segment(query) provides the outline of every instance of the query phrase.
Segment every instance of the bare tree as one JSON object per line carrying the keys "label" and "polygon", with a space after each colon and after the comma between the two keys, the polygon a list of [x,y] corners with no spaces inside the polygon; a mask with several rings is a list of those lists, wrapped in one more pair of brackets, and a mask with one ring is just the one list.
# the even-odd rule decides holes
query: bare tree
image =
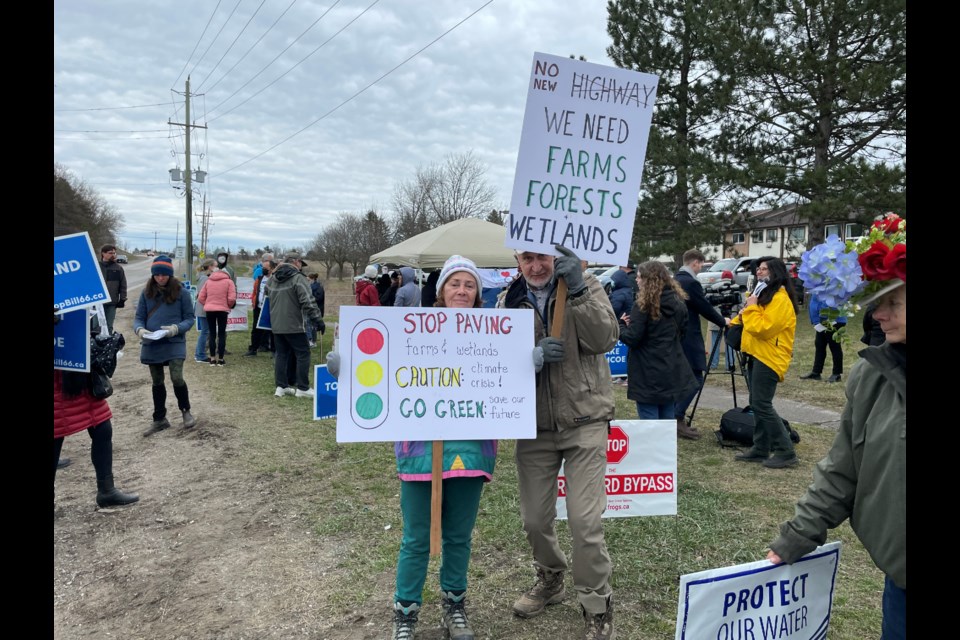
{"label": "bare tree", "polygon": [[117,235],[123,226],[122,216],[97,193],[80,179],[73,175],[62,165],[54,163],[54,237],[87,231],[95,248],[108,243],[117,244]]}

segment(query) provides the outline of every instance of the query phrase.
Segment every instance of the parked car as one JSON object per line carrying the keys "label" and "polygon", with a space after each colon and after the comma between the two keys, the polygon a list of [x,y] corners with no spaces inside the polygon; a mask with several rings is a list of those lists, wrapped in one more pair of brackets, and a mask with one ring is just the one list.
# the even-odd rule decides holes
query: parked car
{"label": "parked car", "polygon": [[128,262],[128,258],[126,255],[118,253],[116,259],[116,263],[127,264]]}
{"label": "parked car", "polygon": [[605,292],[609,295],[613,288],[612,275],[621,268],[618,266],[611,266],[604,269],[599,275],[595,274],[603,287]]}
{"label": "parked car", "polygon": [[702,286],[706,287],[725,279],[732,280],[738,285],[745,288],[750,274],[750,266],[755,257],[742,257],[740,258],[727,258],[719,260],[708,270],[701,270],[697,277]]}

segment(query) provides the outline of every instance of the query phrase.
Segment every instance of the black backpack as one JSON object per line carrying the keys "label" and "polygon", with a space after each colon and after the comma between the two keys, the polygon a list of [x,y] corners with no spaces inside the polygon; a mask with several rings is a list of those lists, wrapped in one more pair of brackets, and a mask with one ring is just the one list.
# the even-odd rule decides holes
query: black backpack
{"label": "black backpack", "polygon": [[[740,408],[734,408],[727,411],[722,415],[719,429],[715,432],[719,445],[725,447],[739,447],[745,445],[752,445],[755,426],[755,419],[752,409],[748,406]],[[788,420],[782,419],[793,443],[800,443],[800,434],[791,427]]]}

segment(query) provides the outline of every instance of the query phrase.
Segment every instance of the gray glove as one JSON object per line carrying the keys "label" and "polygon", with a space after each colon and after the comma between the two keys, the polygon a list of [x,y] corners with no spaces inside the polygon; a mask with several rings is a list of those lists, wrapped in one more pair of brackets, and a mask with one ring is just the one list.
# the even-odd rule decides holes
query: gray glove
{"label": "gray glove", "polygon": [[341,358],[339,352],[333,351],[327,354],[326,358],[327,370],[333,378],[338,379],[340,370]]}
{"label": "gray glove", "polygon": [[563,278],[566,282],[568,290],[568,295],[572,296],[579,293],[585,289],[586,285],[583,280],[581,261],[574,252],[561,245],[555,245],[556,250],[562,254],[555,259],[554,273],[557,278]]}
{"label": "gray glove", "polygon": [[160,328],[169,332],[169,338],[178,335],[179,331],[179,327],[175,323],[170,325],[162,325]]}
{"label": "gray glove", "polygon": [[542,369],[544,362],[544,353],[543,349],[539,346],[534,348],[532,354],[532,358],[536,373],[539,373]]}
{"label": "gray glove", "polygon": [[148,331],[145,327],[141,327],[135,330],[135,332],[138,337],[142,338],[142,335]]}
{"label": "gray glove", "polygon": [[562,339],[551,337],[544,337],[538,344],[538,348],[543,351],[543,363],[554,363],[562,361],[564,357],[564,345]]}

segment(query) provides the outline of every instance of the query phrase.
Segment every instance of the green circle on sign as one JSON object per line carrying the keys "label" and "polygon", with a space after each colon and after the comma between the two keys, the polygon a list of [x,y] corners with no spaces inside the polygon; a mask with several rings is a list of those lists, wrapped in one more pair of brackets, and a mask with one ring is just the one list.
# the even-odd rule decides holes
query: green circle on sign
{"label": "green circle on sign", "polygon": [[356,400],[356,413],[362,418],[367,420],[375,418],[380,415],[383,409],[383,401],[376,393],[364,393]]}

